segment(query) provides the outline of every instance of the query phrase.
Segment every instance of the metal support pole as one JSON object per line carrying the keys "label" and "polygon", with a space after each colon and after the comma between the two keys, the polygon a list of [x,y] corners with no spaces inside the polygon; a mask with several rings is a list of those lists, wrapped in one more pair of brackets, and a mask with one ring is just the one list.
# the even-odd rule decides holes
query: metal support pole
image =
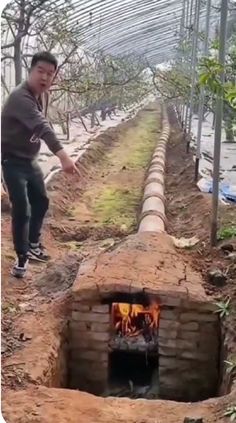
{"label": "metal support pole", "polygon": [[[198,179],[199,169],[199,165],[201,153],[201,143],[202,125],[204,113],[205,94],[205,90],[203,86],[201,86],[200,91],[199,109],[198,112],[198,121],[197,142],[196,151],[195,172],[195,181],[196,183]],[[212,0],[207,0],[206,20],[205,27],[205,38],[204,43],[203,56],[208,56],[209,35],[210,23],[211,1]]]}
{"label": "metal support pole", "polygon": [[[213,172],[213,183],[212,206],[211,235],[211,244],[212,246],[216,245],[217,241],[217,222],[218,212],[219,190],[219,178],[220,164],[221,142],[222,125],[223,111],[223,93],[219,92],[217,96],[216,103],[216,117],[215,126],[214,149]],[[227,22],[228,4],[228,0],[222,0],[221,3],[220,31],[219,44],[219,63],[224,67],[225,63],[226,38]],[[224,68],[220,75],[220,81],[223,86],[225,78],[225,73]]]}
{"label": "metal support pole", "polygon": [[[184,19],[184,30],[188,25],[188,21],[189,5],[189,1],[191,0],[186,0],[186,4],[185,5],[186,9]],[[187,107],[186,103],[186,99],[184,99],[183,109],[183,113],[182,126],[185,131],[185,123],[186,107]],[[185,56],[183,61],[184,63],[184,67],[183,71],[185,72],[187,67],[187,63],[186,58]],[[186,29],[186,35],[184,37],[184,41],[187,41],[188,37],[188,33]]]}
{"label": "metal support pole", "polygon": [[193,44],[191,62],[191,81],[190,102],[190,106],[188,122],[188,134],[187,147],[187,151],[188,153],[190,142],[190,138],[192,122],[193,109],[194,99],[195,81],[196,79],[196,72],[197,56],[198,48],[199,26],[200,11],[201,5],[201,0],[196,0],[195,7],[194,25],[193,30]]}
{"label": "metal support pole", "polygon": [[[194,0],[187,0],[187,5],[186,20],[186,24],[185,22],[186,27],[190,27],[192,22],[192,16],[193,4]],[[185,133],[186,133],[187,127],[188,114],[189,106],[189,97],[186,101],[185,109],[184,124],[183,123]],[[189,62],[186,62],[186,69],[188,73],[190,71],[189,66]],[[188,42],[190,39],[190,30],[188,30],[187,39]]]}
{"label": "metal support pole", "polygon": [[[185,13],[186,1],[188,0],[183,0],[182,13],[180,25],[180,47],[182,47],[184,40],[184,36],[185,30],[184,32],[185,17]],[[183,127],[184,111],[184,98],[183,98],[180,105],[180,118],[181,124]],[[180,57],[179,59],[181,67],[183,67],[184,60],[183,59],[183,54],[180,50]]]}
{"label": "metal support pole", "polygon": [[[189,30],[187,29],[190,24],[189,25],[190,19],[190,2],[194,1],[192,0],[185,0],[184,21],[184,32],[183,39],[187,44],[189,37]],[[187,107],[187,100],[185,96],[184,99],[183,104],[182,123],[182,128],[184,129],[184,133],[186,129],[185,123],[186,119]],[[185,74],[188,70],[188,59],[186,55],[187,54],[185,51],[185,55],[183,57],[183,71]]]}

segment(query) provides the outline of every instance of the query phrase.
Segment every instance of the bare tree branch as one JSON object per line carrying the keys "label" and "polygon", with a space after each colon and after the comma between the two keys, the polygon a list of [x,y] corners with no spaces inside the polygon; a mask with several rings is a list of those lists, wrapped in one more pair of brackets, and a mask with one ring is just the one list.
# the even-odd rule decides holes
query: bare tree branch
{"label": "bare tree branch", "polygon": [[15,58],[11,55],[5,55],[1,57],[1,62],[2,62],[8,59],[12,60]]}

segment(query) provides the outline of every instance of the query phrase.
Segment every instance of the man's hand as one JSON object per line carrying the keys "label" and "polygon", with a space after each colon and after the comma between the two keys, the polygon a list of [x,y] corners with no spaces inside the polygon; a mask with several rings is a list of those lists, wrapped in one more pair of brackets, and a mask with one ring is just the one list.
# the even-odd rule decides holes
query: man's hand
{"label": "man's hand", "polygon": [[66,159],[61,160],[61,162],[62,168],[65,173],[72,174],[78,173],[80,176],[80,173],[73,160],[69,157]]}
{"label": "man's hand", "polygon": [[69,174],[73,174],[77,173],[81,178],[81,176],[79,169],[76,166],[73,160],[68,156],[66,152],[62,149],[63,150],[59,150],[56,155],[57,155],[60,160],[62,168],[64,172]]}

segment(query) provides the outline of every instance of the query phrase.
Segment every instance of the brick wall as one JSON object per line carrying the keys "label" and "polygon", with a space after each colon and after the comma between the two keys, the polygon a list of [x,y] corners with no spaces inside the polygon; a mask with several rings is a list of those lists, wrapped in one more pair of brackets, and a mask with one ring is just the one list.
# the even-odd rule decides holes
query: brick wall
{"label": "brick wall", "polygon": [[106,389],[108,378],[108,345],[110,325],[109,305],[88,305],[78,302],[74,302],[72,308],[72,313],[70,325],[70,361],[69,365],[71,388],[78,388],[82,390],[86,390],[95,394],[99,394]]}
{"label": "brick wall", "polygon": [[172,308],[163,306],[160,317],[159,340],[159,386],[161,398],[169,398],[177,400],[194,401],[208,398],[213,396],[217,393],[217,389],[219,369],[219,324],[217,315],[210,310],[205,309],[201,309],[201,305],[190,302],[186,308]]}
{"label": "brick wall", "polygon": [[[177,298],[162,297],[159,332],[159,385],[160,397],[177,400],[194,401],[214,396],[217,388],[219,361],[219,324],[217,314],[213,313],[212,304],[190,302],[182,301]],[[72,308],[72,313],[70,325],[70,379],[72,388],[77,388],[97,394],[101,394],[107,387],[108,375],[108,343],[110,336],[110,322],[109,305],[98,305],[94,304],[88,305],[74,300]]]}

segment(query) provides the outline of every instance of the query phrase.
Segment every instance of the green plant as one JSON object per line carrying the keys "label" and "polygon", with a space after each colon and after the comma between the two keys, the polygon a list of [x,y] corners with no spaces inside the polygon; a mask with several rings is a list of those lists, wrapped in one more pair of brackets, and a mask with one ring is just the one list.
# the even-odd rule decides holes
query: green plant
{"label": "green plant", "polygon": [[220,49],[219,48],[219,39],[216,39],[212,41],[210,48],[216,50]]}
{"label": "green plant", "polygon": [[236,226],[232,226],[230,227],[226,227],[220,230],[218,234],[218,240],[223,240],[231,238],[236,236]]}
{"label": "green plant", "polygon": [[219,314],[221,318],[228,316],[230,313],[230,298],[226,299],[228,300],[216,302],[215,305],[219,308],[214,312]]}
{"label": "green plant", "polygon": [[225,411],[224,416],[229,417],[230,419],[230,421],[235,421],[236,419],[236,405],[232,405],[234,406],[230,406],[226,409],[226,413]]}
{"label": "green plant", "polygon": [[[199,65],[199,69],[200,73],[199,78],[199,83],[205,87],[212,100],[214,101],[216,95],[222,95],[224,99],[224,103],[229,106],[229,110],[235,113],[236,103],[236,89],[235,80],[236,58],[236,37],[234,33],[228,41],[227,52],[226,57],[225,66],[221,65],[216,57],[218,56],[219,43],[218,39],[214,40],[210,48],[217,51],[210,56],[212,57],[205,57],[201,58]],[[222,83],[221,76],[224,71],[224,83]]]}
{"label": "green plant", "polygon": [[200,69],[199,84],[208,87],[212,93],[216,94],[217,93],[223,92],[223,88],[220,80],[220,76],[224,69],[223,66],[216,60],[217,59],[204,57],[199,65]]}
{"label": "green plant", "polygon": [[236,87],[230,86],[226,86],[225,89],[225,97],[226,99],[229,103],[231,107],[236,108]]}

